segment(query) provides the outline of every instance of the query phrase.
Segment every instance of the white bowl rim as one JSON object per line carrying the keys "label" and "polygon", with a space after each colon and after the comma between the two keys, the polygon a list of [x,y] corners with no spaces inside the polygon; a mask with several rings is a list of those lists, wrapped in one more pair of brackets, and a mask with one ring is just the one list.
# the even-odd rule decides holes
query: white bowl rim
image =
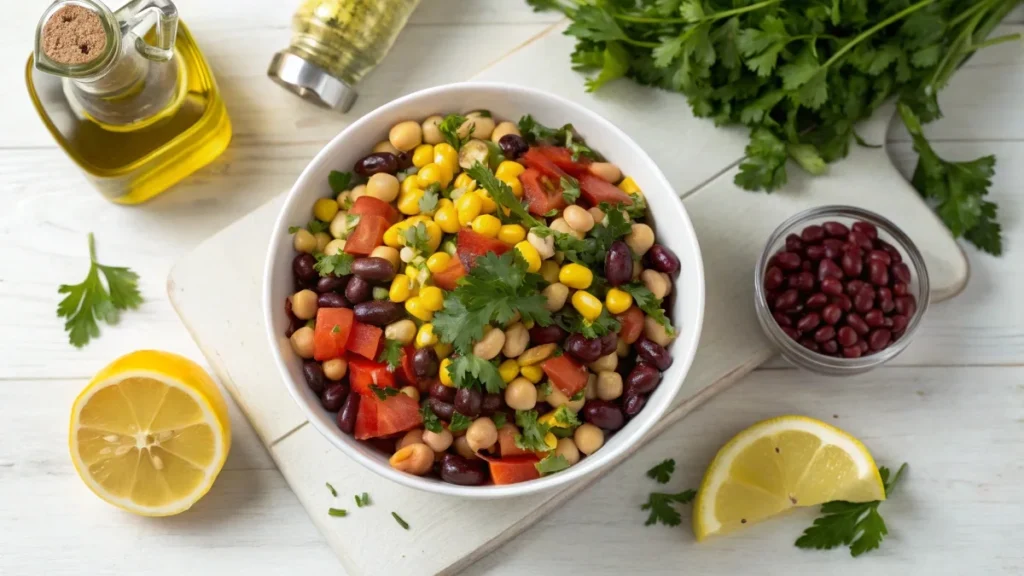
{"label": "white bowl rim", "polygon": [[361,442],[346,436],[335,426],[326,426],[313,415],[299,387],[306,384],[296,382],[291,376],[273,326],[273,310],[278,304],[271,301],[271,286],[275,249],[284,238],[288,223],[284,221],[288,208],[309,184],[306,180],[319,164],[332,155],[344,140],[377,117],[395,111],[419,99],[450,91],[483,89],[526,93],[535,98],[548,99],[604,126],[614,137],[625,142],[641,161],[653,167],[652,176],[665,191],[675,190],[655,162],[633,139],[611,122],[582,105],[548,92],[519,85],[499,82],[465,81],[426,88],[395,99],[369,112],[348,126],[328,142],[305,167],[287,194],[273,228],[265,265],[263,283],[263,311],[265,328],[275,363],[291,396],[312,425],[333,445],[359,464],[383,477],[408,487],[426,492],[477,499],[491,499],[520,496],[546,491],[572,483],[606,466],[616,464],[639,448],[637,444],[661,418],[675,400],[690,370],[700,341],[705,309],[705,281],[702,255],[696,234],[686,208],[677,194],[670,194],[681,218],[672,225],[681,227],[694,253],[697,268],[684,271],[693,278],[697,316],[686,320],[687,333],[692,333],[691,343],[682,356],[674,355],[674,363],[682,363],[682,375],[677,382],[664,381],[658,390],[667,385],[673,387],[670,395],[661,395],[658,402],[648,401],[638,416],[633,418],[639,425],[630,440],[612,448],[604,447],[566,470],[526,482],[504,485],[463,486],[439,481],[428,481],[423,478],[395,470],[368,457],[349,443]]}

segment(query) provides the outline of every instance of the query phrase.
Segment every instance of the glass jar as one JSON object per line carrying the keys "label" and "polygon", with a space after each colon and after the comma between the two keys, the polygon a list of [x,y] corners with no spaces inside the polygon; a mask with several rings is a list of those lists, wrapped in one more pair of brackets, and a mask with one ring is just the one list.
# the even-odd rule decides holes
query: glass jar
{"label": "glass jar", "polygon": [[[764,332],[785,358],[796,366],[824,375],[843,376],[866,372],[894,358],[902,352],[913,338],[928,307],[930,290],[928,273],[922,255],[911,239],[891,221],[873,212],[850,206],[823,206],[798,213],[781,224],[770,237],[756,265],[754,280],[754,294],[757,317]],[[882,246],[878,240],[892,246],[910,270],[911,280],[905,291],[916,300],[915,310],[909,315],[904,331],[893,337],[888,347],[854,358],[824,354],[810,349],[796,340],[781,327],[768,302],[769,291],[766,287],[766,272],[779,252],[787,251],[787,239],[793,235],[799,239],[803,230],[810,225],[820,225],[829,221],[841,223],[849,228],[857,221],[867,222],[877,229],[877,240],[873,241],[876,249]],[[803,261],[810,261],[810,266],[806,270],[814,275],[813,288],[800,290],[802,295],[822,293],[818,270],[820,261],[808,256],[805,247],[798,251]],[[810,306],[796,314],[782,313],[786,317],[795,318],[811,311]],[[842,326],[851,310],[844,310],[840,320],[831,324]],[[867,279],[868,261],[866,257],[860,278]],[[896,282],[890,277],[886,287],[892,289]],[[780,292],[789,286],[784,286],[775,291]],[[817,328],[823,327],[827,322],[823,321]],[[844,295],[848,285],[844,282]],[[840,238],[845,243],[851,240]],[[879,290],[884,286],[874,286]],[[829,302],[834,303],[830,295]]]}
{"label": "glass jar", "polygon": [[420,0],[304,0],[293,17],[293,35],[289,47],[275,54],[267,71],[268,76],[283,87],[306,100],[319,106],[344,112],[351,108],[357,96],[354,86],[387,55]]}

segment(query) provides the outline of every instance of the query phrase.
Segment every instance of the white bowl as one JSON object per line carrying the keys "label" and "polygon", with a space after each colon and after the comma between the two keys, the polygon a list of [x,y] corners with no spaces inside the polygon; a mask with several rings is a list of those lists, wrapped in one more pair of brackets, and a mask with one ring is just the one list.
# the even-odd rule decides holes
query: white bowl
{"label": "white bowl", "polygon": [[[572,483],[619,459],[655,424],[673,402],[694,359],[702,324],[705,294],[702,259],[695,232],[682,202],[651,158],[619,128],[586,108],[557,96],[519,86],[476,82],[447,85],[423,90],[390,102],[354,122],[321,150],[302,173],[288,195],[273,230],[264,277],[263,309],[270,345],[285,386],[316,429],[348,457],[387,479],[427,492],[475,498],[498,498],[530,494]],[[589,145],[620,167],[625,174],[633,177],[645,194],[655,224],[657,241],[670,247],[680,259],[681,273],[675,285],[671,318],[680,334],[668,349],[675,360],[641,412],[612,436],[601,449],[564,471],[527,482],[508,485],[461,486],[426,477],[418,477],[391,469],[387,456],[337,429],[334,415],[323,409],[317,396],[308,387],[301,372],[302,360],[294,353],[284,333],[289,324],[283,305],[293,288],[291,264],[295,255],[287,228],[293,225],[303,225],[309,220],[314,200],[331,194],[327,176],[331,170],[350,170],[355,162],[370,152],[374,144],[386,139],[392,125],[408,119],[421,120],[433,114],[460,112],[476,109],[489,109],[495,118],[516,121],[526,113],[549,127],[572,123]]]}

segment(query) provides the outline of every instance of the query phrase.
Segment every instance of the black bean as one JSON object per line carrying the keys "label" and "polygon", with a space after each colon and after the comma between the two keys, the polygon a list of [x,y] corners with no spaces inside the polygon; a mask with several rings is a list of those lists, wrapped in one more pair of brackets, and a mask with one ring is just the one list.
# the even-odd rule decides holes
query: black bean
{"label": "black bean", "polygon": [[552,324],[547,326],[534,325],[534,327],[529,329],[530,341],[531,345],[539,345],[551,343],[561,343],[568,336],[567,332],[556,324]]}
{"label": "black bean", "polygon": [[507,134],[499,139],[498,145],[501,149],[504,156],[510,160],[515,160],[528,150],[529,146],[522,136],[515,134]]}
{"label": "black bean", "polygon": [[318,308],[351,308],[351,305],[348,301],[342,294],[331,292],[318,295]]}
{"label": "black bean", "polygon": [[565,350],[572,356],[584,363],[592,363],[599,359],[602,355],[602,343],[600,338],[587,338],[578,333],[570,334],[565,343]]}
{"label": "black bean", "polygon": [[667,370],[671,365],[673,361],[672,357],[666,349],[660,345],[644,337],[642,337],[633,345],[641,359],[646,361],[656,366],[658,370],[663,371]]}
{"label": "black bean", "polygon": [[303,363],[303,374],[309,387],[314,393],[319,394],[323,391],[325,387],[326,379],[320,362],[310,360]]}
{"label": "black bean", "polygon": [[625,391],[627,396],[632,395],[641,395],[649,393],[656,389],[662,378],[662,374],[653,366],[643,361],[639,361],[634,367],[627,377],[625,384]]}
{"label": "black bean", "polygon": [[331,292],[343,293],[344,289],[348,282],[349,278],[348,276],[344,276],[340,277],[331,275],[319,278],[315,291],[321,294]]}
{"label": "black bean", "polygon": [[303,284],[314,283],[318,282],[319,274],[314,267],[316,260],[311,254],[303,253],[296,256],[293,261],[292,267],[295,278]]}
{"label": "black bean", "polygon": [[475,486],[483,484],[488,479],[484,460],[474,459],[468,459],[456,454],[446,454],[441,458],[439,473],[443,481],[459,485]]}
{"label": "black bean", "polygon": [[334,382],[327,386],[321,395],[321,403],[326,410],[333,412],[340,410],[349,393],[349,387],[347,383],[343,382]]}
{"label": "black bean", "polygon": [[485,394],[481,406],[481,413],[486,416],[491,416],[501,408],[503,404],[503,396],[500,394]]}
{"label": "black bean", "polygon": [[392,280],[396,274],[395,268],[389,260],[378,257],[367,257],[357,259],[352,263],[351,268],[353,274],[367,281],[379,283],[388,282]]}
{"label": "black bean", "polygon": [[428,392],[429,396],[437,399],[443,402],[450,403],[454,402],[457,389],[453,387],[444,385],[438,379],[434,379],[428,386]]}
{"label": "black bean", "polygon": [[625,422],[624,416],[622,410],[615,404],[608,401],[597,399],[587,401],[580,413],[585,421],[605,430],[615,431],[621,428]]}
{"label": "black bean", "polygon": [[428,347],[416,350],[412,358],[413,373],[419,378],[436,377],[438,373],[438,361],[436,353],[433,349]]}
{"label": "black bean", "polygon": [[352,277],[347,284],[345,291],[345,296],[347,300],[353,304],[357,304],[368,301],[372,298],[372,287],[370,283],[358,277]]}
{"label": "black bean", "polygon": [[353,170],[362,177],[367,178],[374,174],[383,172],[391,174],[395,174],[398,169],[398,159],[394,154],[386,152],[371,153],[359,160],[354,166]]}
{"label": "black bean", "polygon": [[631,250],[624,241],[619,240],[612,243],[606,254],[605,263],[605,276],[611,286],[616,287],[622,284],[628,283],[632,279],[633,261]]}
{"label": "black bean", "polygon": [[475,418],[480,415],[483,399],[483,395],[477,388],[460,388],[455,395],[454,406],[455,410],[463,415],[471,418]]}
{"label": "black bean", "polygon": [[341,409],[338,413],[336,419],[337,424],[340,430],[345,433],[350,435],[354,433],[356,418],[359,410],[360,400],[359,394],[353,393],[349,393]]}
{"label": "black bean", "polygon": [[427,399],[427,404],[436,416],[441,419],[446,421],[450,421],[455,410],[454,405],[451,403],[443,401],[436,397],[433,396]]}
{"label": "black bean", "polygon": [[377,326],[384,326],[396,322],[404,317],[404,307],[399,303],[384,300],[378,301],[361,302],[353,307],[354,316],[356,320],[365,324],[369,324]]}

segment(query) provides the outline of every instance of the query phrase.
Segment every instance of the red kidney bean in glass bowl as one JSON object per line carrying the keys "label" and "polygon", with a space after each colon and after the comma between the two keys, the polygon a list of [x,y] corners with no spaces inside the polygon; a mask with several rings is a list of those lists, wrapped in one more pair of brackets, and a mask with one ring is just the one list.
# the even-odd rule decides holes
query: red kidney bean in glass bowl
{"label": "red kidney bean in glass bowl", "polygon": [[866,371],[894,357],[906,347],[928,303],[928,276],[921,256],[915,245],[895,224],[876,214],[852,207],[834,206],[812,209],[790,218],[775,231],[759,261],[755,281],[756,306],[762,327],[786,358],[799,366],[821,373],[843,375]]}

